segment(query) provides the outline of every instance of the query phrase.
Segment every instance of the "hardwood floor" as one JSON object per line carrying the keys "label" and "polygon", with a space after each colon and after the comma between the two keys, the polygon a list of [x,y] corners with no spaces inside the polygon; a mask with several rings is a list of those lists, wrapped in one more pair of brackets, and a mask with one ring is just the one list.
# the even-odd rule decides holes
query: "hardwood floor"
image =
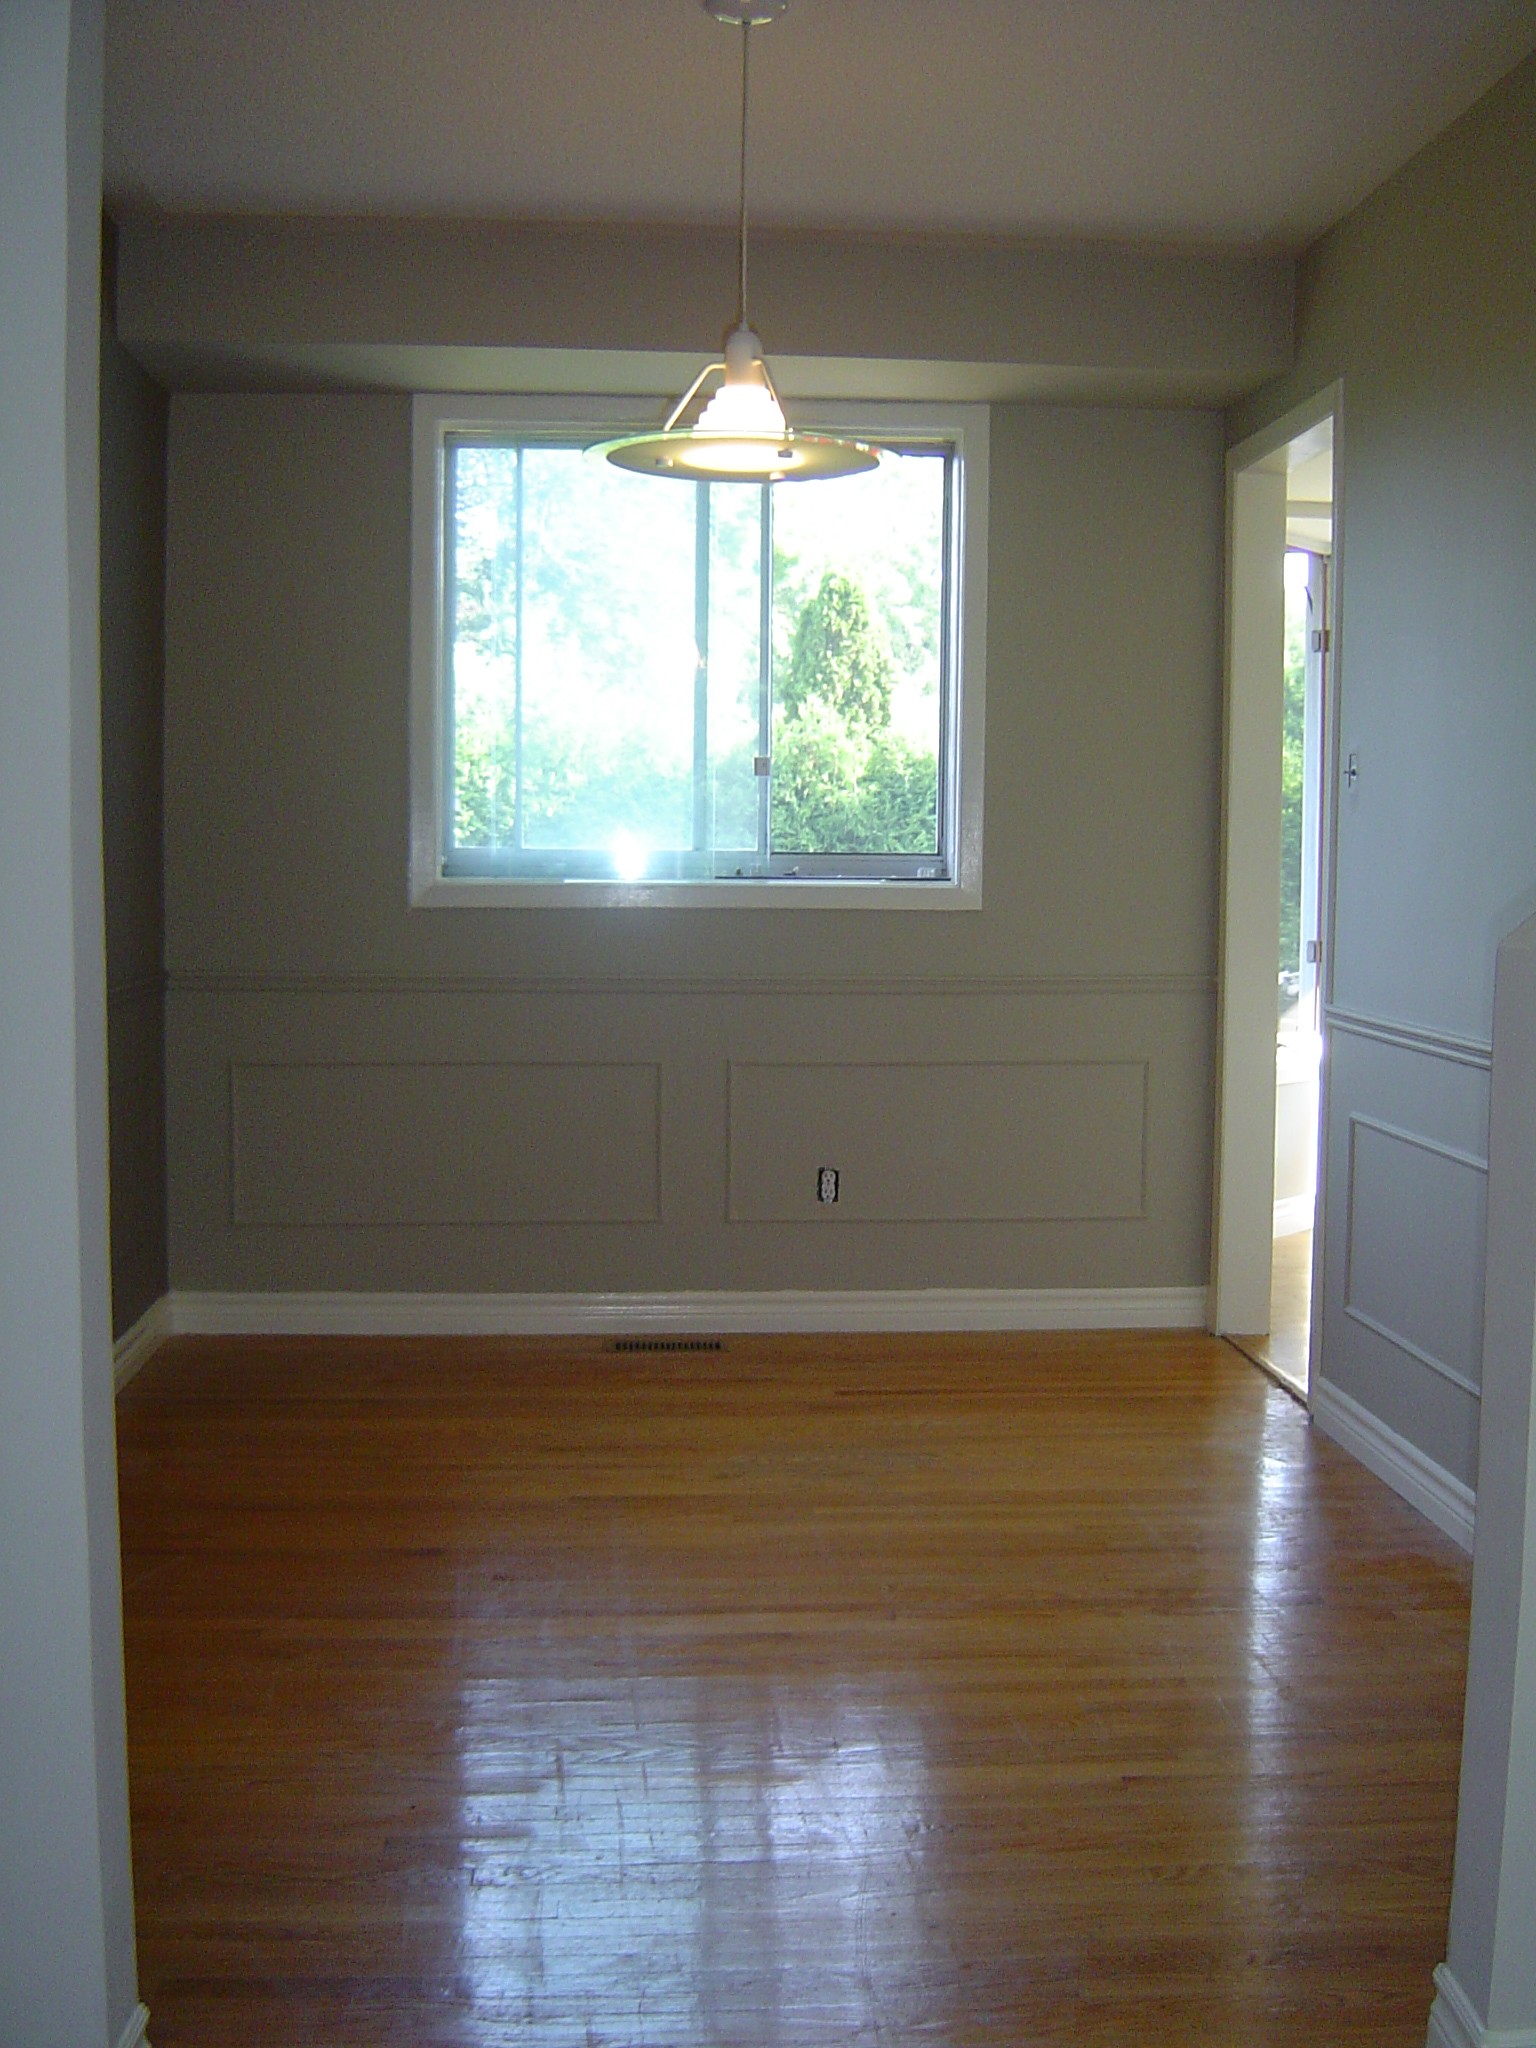
{"label": "hardwood floor", "polygon": [[156,2048],[579,2048],[830,2048],[837,2043],[1341,2048],[1421,2044],[1448,1910],[1469,1578],[1467,1562],[1226,1345],[1197,1336],[731,1339],[721,1353],[614,1354],[591,1342],[173,1340],[123,1393],[119,1413],[131,1763],[141,1979]]}

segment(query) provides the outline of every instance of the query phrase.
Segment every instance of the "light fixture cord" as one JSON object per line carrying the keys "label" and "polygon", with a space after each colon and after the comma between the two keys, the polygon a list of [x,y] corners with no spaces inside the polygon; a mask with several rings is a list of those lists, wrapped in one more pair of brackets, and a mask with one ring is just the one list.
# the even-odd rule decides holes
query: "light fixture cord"
{"label": "light fixture cord", "polygon": [[738,325],[747,326],[747,134],[748,112],[749,46],[751,25],[749,21],[742,24],[741,110],[739,174],[739,288]]}

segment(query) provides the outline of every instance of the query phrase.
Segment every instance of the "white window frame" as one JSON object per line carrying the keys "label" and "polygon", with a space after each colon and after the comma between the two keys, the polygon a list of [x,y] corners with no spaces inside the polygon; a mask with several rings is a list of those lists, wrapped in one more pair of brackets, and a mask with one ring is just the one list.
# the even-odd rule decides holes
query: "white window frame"
{"label": "white window frame", "polygon": [[[982,873],[989,411],[985,405],[844,403],[794,406],[795,424],[895,443],[922,440],[949,443],[957,455],[951,586],[948,784],[950,876],[940,879],[757,876],[709,880],[536,879],[442,874],[445,781],[443,524],[446,438],[453,434],[508,429],[521,433],[588,434],[595,441],[654,423],[655,400],[422,394],[413,400],[411,627],[410,904],[424,908],[649,906],[667,908],[980,909]],[[837,490],[832,481],[780,487]],[[655,489],[678,488],[668,480],[656,480]]]}

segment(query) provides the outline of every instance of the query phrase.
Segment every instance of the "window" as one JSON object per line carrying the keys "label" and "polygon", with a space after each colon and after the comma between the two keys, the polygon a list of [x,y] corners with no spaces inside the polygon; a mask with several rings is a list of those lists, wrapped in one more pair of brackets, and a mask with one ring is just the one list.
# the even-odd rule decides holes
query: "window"
{"label": "window", "polygon": [[869,475],[793,487],[687,483],[627,474],[585,451],[632,421],[634,410],[593,401],[416,399],[411,897],[416,903],[805,903],[970,908],[979,902],[987,417],[982,407],[822,409],[823,422],[879,442],[885,458]]}

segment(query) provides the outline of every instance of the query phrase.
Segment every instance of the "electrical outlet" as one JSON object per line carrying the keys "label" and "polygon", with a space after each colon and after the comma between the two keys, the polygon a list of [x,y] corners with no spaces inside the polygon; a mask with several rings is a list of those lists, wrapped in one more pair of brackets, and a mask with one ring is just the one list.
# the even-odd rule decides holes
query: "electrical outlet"
{"label": "electrical outlet", "polygon": [[832,1167],[824,1166],[818,1169],[817,1182],[817,1202],[823,1204],[837,1203],[839,1196],[839,1170]]}

